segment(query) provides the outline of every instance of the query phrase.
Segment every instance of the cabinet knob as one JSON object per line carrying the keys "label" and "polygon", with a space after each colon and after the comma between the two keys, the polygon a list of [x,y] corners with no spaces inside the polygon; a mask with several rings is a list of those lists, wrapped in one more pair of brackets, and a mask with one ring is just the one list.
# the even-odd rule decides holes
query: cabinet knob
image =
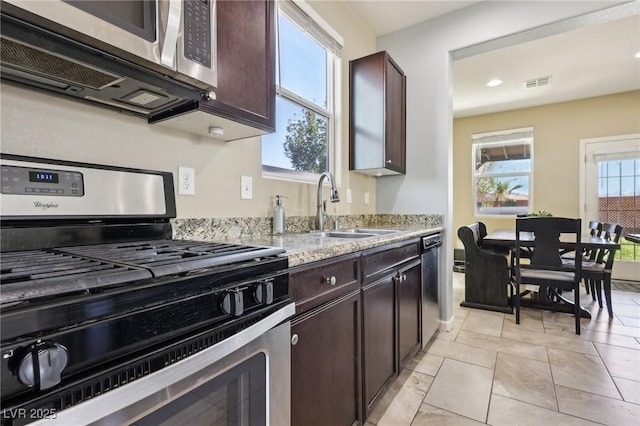
{"label": "cabinet knob", "polygon": [[393,162],[390,160],[386,160],[386,164],[390,164]]}
{"label": "cabinet knob", "polygon": [[331,277],[326,277],[325,276],[324,281],[326,284],[335,285],[337,281],[335,276],[329,276]]}
{"label": "cabinet knob", "polygon": [[299,338],[297,334],[293,334],[291,337],[291,345],[294,346],[298,343]]}

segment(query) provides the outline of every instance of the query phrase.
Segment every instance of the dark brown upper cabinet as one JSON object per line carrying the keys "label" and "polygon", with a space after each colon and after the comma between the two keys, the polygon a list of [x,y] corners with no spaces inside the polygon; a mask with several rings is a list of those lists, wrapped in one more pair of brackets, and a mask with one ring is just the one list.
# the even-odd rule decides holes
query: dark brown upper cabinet
{"label": "dark brown upper cabinet", "polygon": [[350,61],[350,170],[377,176],[404,174],[406,170],[406,76],[402,70],[385,50],[365,57]]}
{"label": "dark brown upper cabinet", "polygon": [[275,132],[275,82],[276,36],[275,29],[276,9],[274,0],[256,1],[232,0],[218,0],[216,6],[217,12],[217,49],[218,81],[214,99],[202,99],[194,106],[195,110],[159,123],[191,133],[214,136],[209,133],[209,127],[222,129],[223,135],[217,138],[228,141]]}

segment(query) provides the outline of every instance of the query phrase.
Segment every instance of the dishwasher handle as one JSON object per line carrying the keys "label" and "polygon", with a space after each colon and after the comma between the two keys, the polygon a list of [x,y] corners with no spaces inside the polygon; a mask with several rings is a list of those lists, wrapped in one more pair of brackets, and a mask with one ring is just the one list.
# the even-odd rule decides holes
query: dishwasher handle
{"label": "dishwasher handle", "polygon": [[426,251],[434,249],[438,247],[442,246],[442,238],[441,234],[435,234],[433,235],[427,236],[422,238],[422,245],[423,251]]}

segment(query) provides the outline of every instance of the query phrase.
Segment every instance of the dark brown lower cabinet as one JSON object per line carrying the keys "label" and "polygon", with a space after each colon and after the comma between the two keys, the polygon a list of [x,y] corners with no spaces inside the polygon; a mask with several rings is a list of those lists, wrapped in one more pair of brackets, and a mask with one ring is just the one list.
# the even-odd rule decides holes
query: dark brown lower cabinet
{"label": "dark brown lower cabinet", "polygon": [[292,373],[292,426],[345,426],[363,424],[400,371],[421,347],[421,276],[420,239],[414,239],[395,243],[291,269],[290,286],[292,298],[296,303],[296,315],[292,320],[292,346],[291,351]]}
{"label": "dark brown lower cabinet", "polygon": [[363,372],[365,407],[365,416],[367,416],[386,388],[396,375],[395,340],[395,304],[394,275],[388,275],[363,288],[362,293],[363,315]]}
{"label": "dark brown lower cabinet", "polygon": [[412,262],[399,270],[399,274],[396,280],[398,305],[398,354],[401,370],[413,357],[421,347],[421,261]]}
{"label": "dark brown lower cabinet", "polygon": [[361,419],[360,376],[360,291],[358,290],[336,300],[324,304],[294,318],[291,329],[292,337],[291,357],[292,361],[292,426],[345,426],[359,424]]}
{"label": "dark brown lower cabinet", "polygon": [[419,239],[395,243],[364,251],[361,260],[361,265],[363,280],[362,292],[363,328],[363,375],[364,415],[366,419],[407,362],[412,358],[421,346],[421,265]]}

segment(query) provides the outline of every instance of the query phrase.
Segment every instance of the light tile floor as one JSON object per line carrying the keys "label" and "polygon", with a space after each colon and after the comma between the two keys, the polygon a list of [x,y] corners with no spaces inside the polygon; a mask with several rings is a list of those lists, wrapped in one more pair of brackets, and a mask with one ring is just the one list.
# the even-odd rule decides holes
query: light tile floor
{"label": "light tile floor", "polygon": [[516,325],[514,315],[459,307],[464,294],[464,274],[454,273],[454,319],[452,331],[439,333],[424,350],[420,351],[396,380],[367,420],[366,426],[479,425],[585,425],[602,424],[620,426],[640,426],[640,293],[613,291],[614,319],[609,319],[606,308],[601,310],[583,290],[580,301],[592,314],[592,320],[582,319],[581,336],[575,335],[574,316],[524,308],[521,312],[521,324]]}

